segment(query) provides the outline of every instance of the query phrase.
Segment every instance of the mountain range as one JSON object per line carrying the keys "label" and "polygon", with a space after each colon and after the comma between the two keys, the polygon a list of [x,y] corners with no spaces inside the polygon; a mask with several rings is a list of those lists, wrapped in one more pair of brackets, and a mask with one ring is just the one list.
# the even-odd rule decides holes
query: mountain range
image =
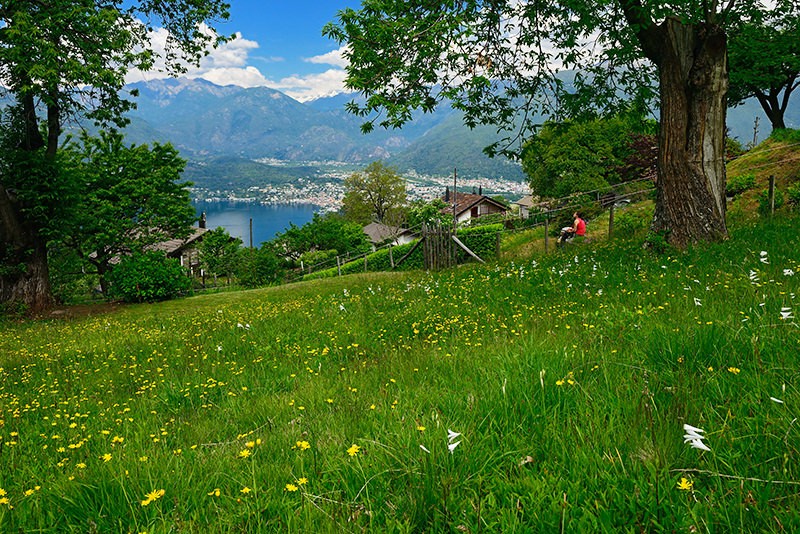
{"label": "mountain range", "polygon": [[[483,148],[500,139],[494,127],[484,126],[470,129],[464,125],[460,114],[445,103],[430,114],[420,114],[401,129],[389,130],[378,128],[364,135],[360,128],[363,119],[345,111],[345,104],[357,97],[351,94],[342,94],[302,103],[277,90],[216,85],[205,80],[180,78],[140,82],[126,86],[126,90],[138,92],[136,109],[129,113],[130,123],[125,131],[128,141],[136,144],[171,142],[188,161],[185,177],[200,187],[223,190],[232,184],[291,183],[298,178],[315,179],[321,175],[319,162],[342,162],[356,169],[380,158],[402,172],[415,171],[420,175],[450,176],[455,167],[462,177],[524,181],[525,177],[519,165],[503,157],[489,158],[482,152]],[[728,110],[727,123],[730,135],[745,145],[765,139],[770,134],[770,125],[756,100],[750,99],[740,106]],[[785,115],[786,125],[791,128],[800,128],[800,104],[791,101]],[[0,107],[11,103],[8,93],[0,92]],[[758,131],[754,132],[756,118],[759,122]],[[278,165],[268,160],[281,160]]]}
{"label": "mountain range", "polygon": [[[131,121],[125,132],[130,142],[140,143],[171,141],[191,163],[202,163],[203,175],[232,163],[238,158],[245,161],[274,159],[295,162],[331,161],[364,164],[381,159],[403,171],[414,170],[421,174],[448,175],[456,167],[464,177],[483,177],[522,180],[523,174],[519,166],[503,158],[491,159],[481,152],[483,148],[497,139],[494,129],[487,127],[470,130],[461,123],[459,114],[447,106],[416,118],[402,129],[390,130],[378,129],[366,135],[361,132],[362,119],[345,111],[344,105],[353,95],[340,95],[302,103],[274,89],[221,86],[199,79],[165,79],[131,84],[126,89],[138,91],[137,109],[129,114]],[[206,180],[192,171],[190,166],[189,178],[196,182]]]}

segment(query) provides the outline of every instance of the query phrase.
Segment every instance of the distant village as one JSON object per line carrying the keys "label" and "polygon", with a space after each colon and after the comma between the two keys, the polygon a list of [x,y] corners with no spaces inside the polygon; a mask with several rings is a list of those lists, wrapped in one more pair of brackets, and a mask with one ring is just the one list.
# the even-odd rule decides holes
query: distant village
{"label": "distant village", "polygon": [[[210,190],[196,187],[191,190],[194,201],[256,202],[263,204],[312,204],[320,207],[323,212],[339,210],[344,194],[343,180],[353,171],[330,170],[315,178],[298,178],[295,182],[284,184],[273,184],[252,187],[239,191]],[[529,188],[527,183],[499,178],[465,178],[457,177],[457,189],[462,192],[469,192],[482,188],[484,195],[499,195],[513,201],[529,194]],[[453,176],[431,176],[418,174],[413,171],[402,175],[406,180],[408,201],[423,200],[429,201],[443,195],[445,188],[453,186]]]}

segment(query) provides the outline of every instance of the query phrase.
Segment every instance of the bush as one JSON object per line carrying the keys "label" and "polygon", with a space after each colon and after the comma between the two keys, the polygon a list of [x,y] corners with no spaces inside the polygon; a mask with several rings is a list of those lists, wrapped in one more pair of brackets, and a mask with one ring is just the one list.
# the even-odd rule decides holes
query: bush
{"label": "bush", "polygon": [[626,210],[615,213],[613,230],[615,234],[620,234],[626,236],[634,235],[641,230],[647,228],[652,217],[649,213],[643,211]]}
{"label": "bush", "polygon": [[788,128],[779,129],[773,130],[769,137],[775,141],[789,143],[796,143],[800,142],[800,130]]}
{"label": "bush", "polygon": [[[771,215],[771,209],[768,190],[763,190],[758,196],[758,212],[761,216],[766,217]],[[784,193],[779,189],[775,188],[774,193],[774,207],[776,211],[784,204]]]}
{"label": "bush", "polygon": [[240,249],[240,257],[237,263],[238,267],[236,274],[239,283],[245,287],[250,288],[254,288],[273,284],[280,281],[283,277],[285,273],[285,262],[277,256],[271,247],[265,245],[258,249]]}
{"label": "bush", "polygon": [[739,195],[748,190],[752,189],[755,185],[756,176],[752,173],[749,173],[729,178],[726,185],[726,192],[728,196],[734,196]]}
{"label": "bush", "polygon": [[137,253],[124,257],[118,265],[111,272],[109,278],[111,286],[111,296],[127,302],[152,302],[166,300],[176,297],[190,290],[191,282],[177,260],[167,258],[163,252],[155,251],[149,251],[142,253]]}
{"label": "bush", "polygon": [[797,209],[800,208],[800,184],[790,186],[787,190],[788,203],[792,206],[793,209]]}

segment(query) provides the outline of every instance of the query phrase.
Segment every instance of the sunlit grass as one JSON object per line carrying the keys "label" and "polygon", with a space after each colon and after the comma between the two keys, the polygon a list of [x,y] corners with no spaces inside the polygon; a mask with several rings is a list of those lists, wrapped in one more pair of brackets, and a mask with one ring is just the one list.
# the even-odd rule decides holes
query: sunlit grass
{"label": "sunlit grass", "polygon": [[[547,256],[526,253],[499,264],[463,267],[448,272],[360,275],[257,291],[209,295],[156,305],[131,306],[109,314],[80,319],[30,322],[0,326],[0,531],[194,532],[227,531],[325,532],[332,531],[599,531],[702,530],[771,532],[797,530],[800,488],[798,324],[781,310],[797,312],[800,242],[793,220],[736,228],[730,241],[664,257],[648,254],[637,241],[616,240],[572,247]],[[684,423],[703,429],[708,452],[684,443]]]}

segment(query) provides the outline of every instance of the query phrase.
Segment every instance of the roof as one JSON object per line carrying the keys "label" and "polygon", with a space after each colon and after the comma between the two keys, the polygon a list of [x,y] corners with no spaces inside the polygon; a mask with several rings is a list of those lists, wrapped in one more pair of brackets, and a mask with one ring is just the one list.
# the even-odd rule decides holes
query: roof
{"label": "roof", "polygon": [[377,222],[373,222],[363,227],[363,231],[369,238],[371,242],[376,244],[381,243],[389,239],[393,239],[410,232],[409,230],[404,228],[386,225]]}
{"label": "roof", "polygon": [[[483,203],[488,203],[494,205],[503,211],[507,211],[508,208],[502,204],[487,196],[483,195],[463,193],[459,192],[455,194],[456,204],[456,216],[457,216],[469,210],[476,205]],[[448,201],[444,201],[449,204],[448,207],[443,209],[441,212],[451,214],[453,211],[453,207],[452,200]],[[441,197],[443,201],[446,197]]]}
{"label": "roof", "polygon": [[522,207],[529,208],[533,207],[536,203],[535,201],[534,203],[534,198],[532,195],[528,195],[523,197],[514,203]]}
{"label": "roof", "polygon": [[201,239],[204,234],[211,230],[204,228],[192,228],[192,232],[186,238],[180,239],[181,238],[172,239],[157,243],[152,246],[152,249],[165,252],[168,256],[177,252]]}

